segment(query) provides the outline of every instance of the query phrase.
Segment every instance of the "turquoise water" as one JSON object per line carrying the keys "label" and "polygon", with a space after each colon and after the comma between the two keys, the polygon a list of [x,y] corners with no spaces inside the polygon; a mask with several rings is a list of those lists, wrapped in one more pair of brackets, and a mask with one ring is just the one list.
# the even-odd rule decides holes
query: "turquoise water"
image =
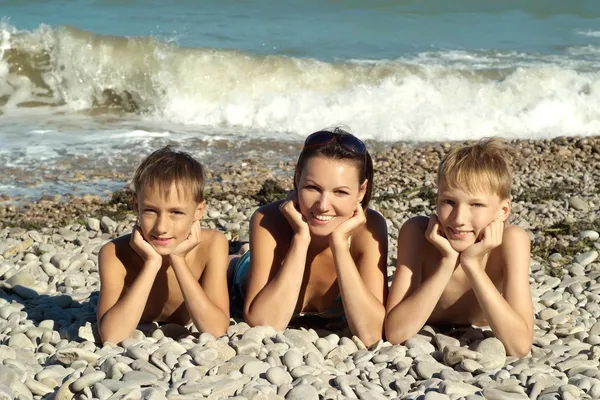
{"label": "turquoise water", "polygon": [[[18,1],[0,1],[0,164],[15,171],[59,170],[66,160],[77,158],[89,169],[127,171],[142,155],[165,143],[180,144],[198,155],[218,150],[210,143],[223,140],[238,144],[249,139],[299,141],[307,134],[324,126],[345,125],[361,137],[381,142],[461,140],[495,135],[510,138],[545,138],[563,135],[595,135],[600,131],[600,1],[449,1],[435,0],[413,1],[202,1]],[[0,191],[16,189],[8,185],[8,178],[0,178]]]}
{"label": "turquoise water", "polygon": [[594,0],[582,1],[545,0],[531,1],[462,0],[450,2],[442,0],[408,1],[264,1],[209,0],[200,2],[191,0],[171,2],[155,1],[15,1],[3,1],[1,14],[19,29],[33,30],[43,23],[51,26],[66,25],[103,35],[132,36],[154,36],[166,41],[174,41],[181,46],[240,50],[253,54],[274,54],[298,57],[312,57],[327,61],[339,59],[390,59],[435,50],[495,51],[561,54],[567,47],[597,45],[599,41],[578,33],[600,29],[600,3]]}

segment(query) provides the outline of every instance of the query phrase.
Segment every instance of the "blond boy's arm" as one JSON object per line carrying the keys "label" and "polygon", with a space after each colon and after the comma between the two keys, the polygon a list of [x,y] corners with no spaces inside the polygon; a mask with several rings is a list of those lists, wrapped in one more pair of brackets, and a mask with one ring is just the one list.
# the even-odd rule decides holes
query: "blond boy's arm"
{"label": "blond boy's arm", "polygon": [[504,345],[508,354],[522,357],[528,354],[531,348],[533,339],[533,309],[529,283],[530,239],[525,231],[515,225],[505,228],[501,245],[492,252],[489,257],[498,256],[502,264],[504,276],[502,296],[485,271],[481,266],[462,266],[471,283],[473,290],[491,328],[495,335]]}
{"label": "blond boy's arm", "polygon": [[99,254],[100,294],[97,309],[98,331],[103,342],[107,341],[115,343],[119,343],[133,333],[140,321],[156,276],[162,265],[151,262],[147,262],[143,267],[128,290],[123,294],[126,272],[125,266],[117,257],[115,243],[110,242],[103,246]]}
{"label": "blond boy's arm", "polygon": [[332,251],[337,273],[338,284],[349,328],[356,335],[368,346],[375,343],[382,338],[385,315],[385,308],[384,303],[387,296],[387,249],[388,243],[386,222],[380,214],[372,210],[366,210],[367,219],[365,227],[360,233],[353,237],[352,243],[357,249],[356,262],[349,248],[347,239],[343,237],[334,239],[332,245]]}
{"label": "blond boy's arm", "polygon": [[402,343],[417,333],[425,324],[431,315],[451,277],[456,265],[456,258],[442,258],[434,272],[426,279],[422,281],[422,254],[428,247],[432,251],[438,251],[425,240],[424,220],[417,217],[407,221],[400,230],[397,245],[397,265],[386,307],[385,331],[386,339],[395,344]]}
{"label": "blond boy's arm", "polygon": [[[209,238],[203,238],[209,240],[208,247],[209,256],[199,282],[197,281],[190,270],[185,257],[171,257],[172,265],[182,293],[184,301],[193,323],[200,332],[207,332],[216,337],[224,335],[229,325],[229,309],[227,279],[227,269],[228,247],[227,240],[223,234],[212,230]],[[208,232],[203,232],[206,237]],[[196,251],[195,256],[200,253]]]}
{"label": "blond boy's arm", "polygon": [[[277,255],[277,242],[274,235],[281,234],[275,220],[272,210],[259,211],[252,216],[250,227],[250,238],[251,264],[244,307],[244,318],[250,326],[267,325],[271,326],[278,330],[282,330],[287,327],[293,315],[302,285],[308,249],[311,240],[299,235],[294,235],[282,262]],[[272,203],[266,207],[276,207]]]}

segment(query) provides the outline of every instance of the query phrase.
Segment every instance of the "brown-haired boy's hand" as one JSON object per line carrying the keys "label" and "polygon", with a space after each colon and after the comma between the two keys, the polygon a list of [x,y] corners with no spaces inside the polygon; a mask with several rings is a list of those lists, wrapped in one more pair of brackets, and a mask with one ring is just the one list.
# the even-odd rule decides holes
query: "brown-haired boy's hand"
{"label": "brown-haired boy's hand", "polygon": [[306,238],[310,239],[310,231],[307,223],[302,214],[300,213],[298,203],[297,192],[294,190],[289,193],[287,199],[280,204],[279,208],[281,212],[285,217],[292,228],[295,234],[300,236]]}
{"label": "brown-haired boy's hand", "polygon": [[501,245],[504,231],[504,223],[501,219],[496,219],[485,228],[479,235],[479,240],[462,252],[460,256],[463,267],[469,267],[483,264],[484,256],[497,247]]}
{"label": "brown-haired boy's hand", "polygon": [[429,219],[428,226],[425,235],[426,239],[436,247],[441,254],[443,258],[458,258],[459,253],[454,250],[445,236],[443,236],[439,221],[436,214],[432,214]]}
{"label": "brown-haired boy's hand", "polygon": [[194,248],[200,243],[201,232],[200,221],[196,220],[192,225],[190,232],[187,238],[178,245],[176,247],[171,253],[171,257],[178,257],[183,258]]}
{"label": "brown-haired boy's hand", "polygon": [[150,264],[159,268],[162,264],[162,257],[156,251],[149,242],[146,241],[141,232],[141,228],[137,225],[135,225],[132,231],[129,243],[130,247],[141,257],[145,264]]}
{"label": "brown-haired boy's hand", "polygon": [[331,234],[331,239],[333,240],[338,239],[346,242],[355,230],[366,223],[366,216],[361,204],[360,205],[360,201],[355,208],[352,217],[345,221],[335,228]]}

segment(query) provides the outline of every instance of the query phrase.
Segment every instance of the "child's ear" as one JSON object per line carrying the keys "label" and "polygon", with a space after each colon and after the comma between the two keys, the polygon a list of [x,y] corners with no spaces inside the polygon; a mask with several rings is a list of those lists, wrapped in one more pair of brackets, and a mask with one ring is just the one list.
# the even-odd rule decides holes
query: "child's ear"
{"label": "child's ear", "polygon": [[199,220],[203,217],[205,210],[206,206],[206,202],[204,200],[200,203],[199,203],[195,211],[194,216],[194,220]]}
{"label": "child's ear", "polygon": [[511,206],[510,200],[507,199],[502,202],[500,210],[498,217],[502,222],[505,222],[508,218],[510,214]]}

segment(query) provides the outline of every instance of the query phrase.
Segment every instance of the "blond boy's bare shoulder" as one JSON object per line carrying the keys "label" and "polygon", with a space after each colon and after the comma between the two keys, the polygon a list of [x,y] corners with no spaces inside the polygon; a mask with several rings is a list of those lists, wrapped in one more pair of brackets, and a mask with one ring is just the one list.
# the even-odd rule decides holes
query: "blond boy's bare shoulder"
{"label": "blond boy's bare shoulder", "polygon": [[508,244],[516,243],[529,245],[530,241],[530,238],[527,232],[522,228],[516,225],[510,224],[506,224],[504,229],[503,236],[503,244],[507,243]]}
{"label": "blond boy's bare shoulder", "polygon": [[402,224],[401,231],[412,234],[419,234],[419,237],[424,237],[425,233],[426,233],[429,221],[429,217],[425,216],[416,216],[411,218],[410,218]]}

